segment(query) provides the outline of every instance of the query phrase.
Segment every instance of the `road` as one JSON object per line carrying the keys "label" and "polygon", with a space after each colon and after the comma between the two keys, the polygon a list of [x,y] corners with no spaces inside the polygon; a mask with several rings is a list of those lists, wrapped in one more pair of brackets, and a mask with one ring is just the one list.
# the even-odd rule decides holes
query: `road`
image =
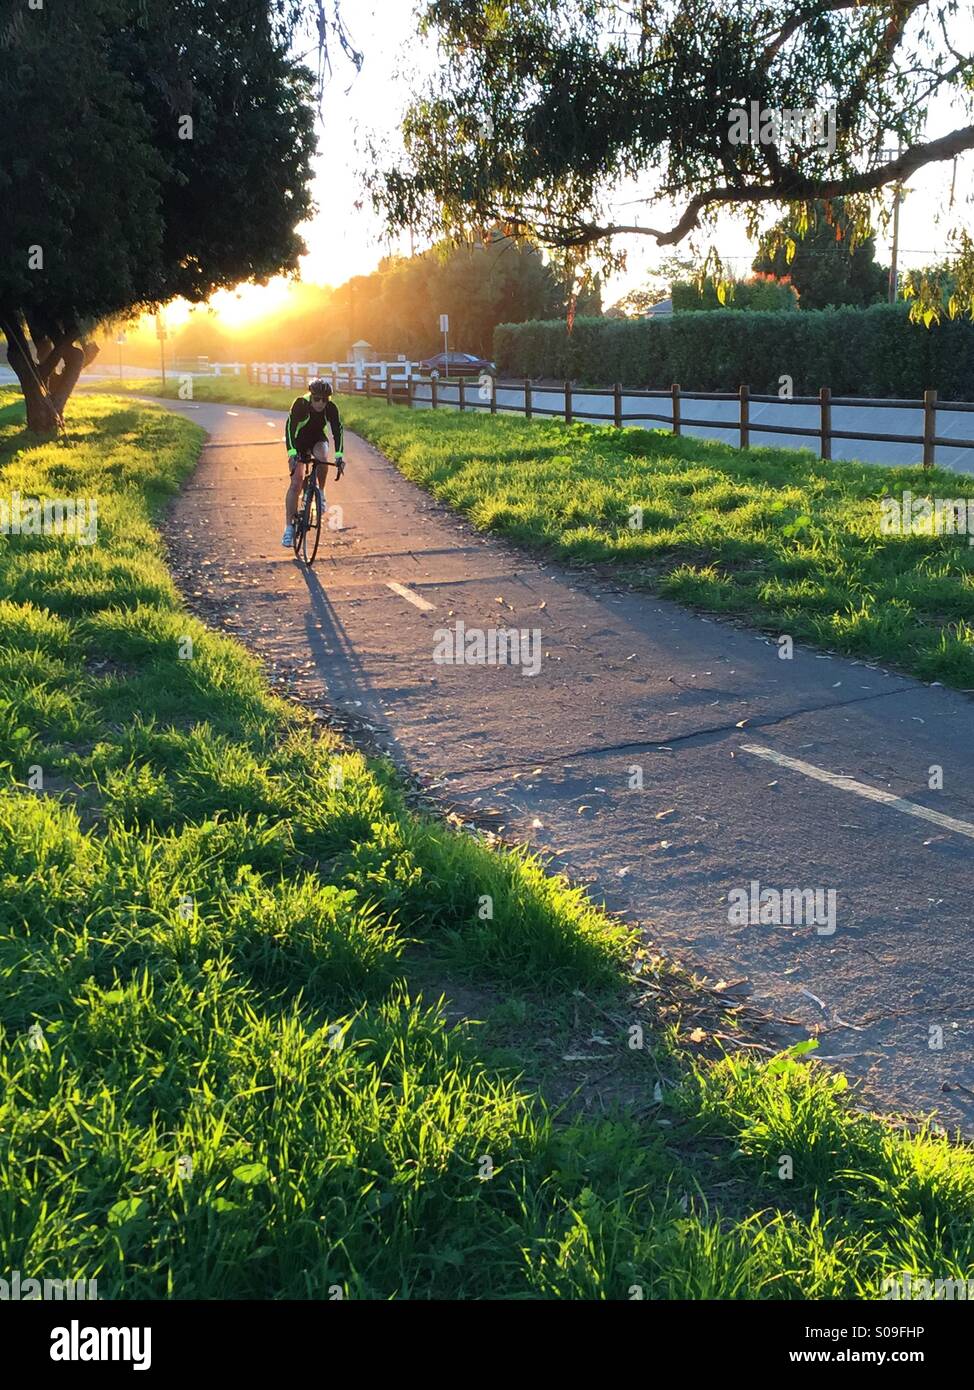
{"label": "road", "polygon": [[[974,768],[970,697],[864,664],[798,648],[790,661],[760,635],[532,558],[478,533],[409,482],[366,442],[349,435],[347,478],[329,489],[344,529],[328,531],[312,573],[280,546],[284,476],[280,412],[163,401],[208,429],[209,442],[169,521],[176,570],[186,591],[205,597],[218,621],[279,669],[300,669],[303,690],[365,720],[384,745],[467,816],[557,856],[557,864],[636,924],[657,949],[713,980],[722,979],[775,1019],[795,1020],[878,1104],[912,1113],[937,1111],[945,1125],[974,1133],[974,1009],[971,990],[974,895]],[[438,633],[460,622],[483,631],[505,623],[540,635],[541,665],[444,665],[432,660]],[[826,925],[743,925],[733,919],[728,897],[755,882],[763,888],[834,891],[834,932]],[[943,790],[929,790],[932,767],[943,769]]]}
{"label": "road", "polygon": [[[751,446],[820,450],[817,439],[797,434],[760,433],[760,425],[820,429],[820,407],[785,401],[750,403]],[[922,408],[867,405],[832,407],[832,430],[923,437],[923,412]],[[680,400],[682,433],[735,446],[739,446],[739,401],[694,401],[684,398]],[[893,465],[906,465],[922,463],[922,445],[880,441],[833,439],[832,458]],[[670,398],[645,398],[622,394],[622,414],[626,424],[668,429],[672,421]],[[612,392],[591,392],[577,387],[573,392],[573,411],[576,418],[613,421]],[[943,406],[936,409],[936,432],[943,438],[974,439],[974,413]],[[938,445],[933,459],[938,466],[963,472],[974,472],[974,449]],[[564,415],[564,387],[553,389],[531,388],[532,409]],[[523,414],[525,394],[523,385],[498,385],[497,400],[499,411]],[[451,384],[438,387],[438,400],[451,404],[458,403],[458,387]],[[465,388],[465,401],[479,407],[477,382],[473,379]],[[429,386],[416,387],[416,402],[422,407],[430,398]],[[697,425],[695,419],[728,420],[728,428]],[[649,419],[644,412],[666,417],[663,421]]]}

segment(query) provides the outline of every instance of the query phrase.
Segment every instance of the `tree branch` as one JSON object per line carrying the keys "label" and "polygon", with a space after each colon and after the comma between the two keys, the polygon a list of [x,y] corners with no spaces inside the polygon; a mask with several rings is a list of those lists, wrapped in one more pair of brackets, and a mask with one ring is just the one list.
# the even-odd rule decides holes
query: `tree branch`
{"label": "tree branch", "polygon": [[[787,172],[776,184],[713,187],[696,194],[690,201],[677,223],[669,230],[634,225],[581,223],[559,229],[549,225],[544,233],[557,244],[564,246],[583,246],[620,234],[652,235],[660,246],[676,244],[698,225],[701,213],[709,207],[739,203],[828,200],[876,190],[891,183],[900,182],[926,164],[947,160],[974,146],[974,129],[973,125],[961,128],[937,140],[908,148],[899,157],[877,168],[834,180],[811,179]],[[529,231],[531,226],[522,218],[499,212],[505,220]]]}

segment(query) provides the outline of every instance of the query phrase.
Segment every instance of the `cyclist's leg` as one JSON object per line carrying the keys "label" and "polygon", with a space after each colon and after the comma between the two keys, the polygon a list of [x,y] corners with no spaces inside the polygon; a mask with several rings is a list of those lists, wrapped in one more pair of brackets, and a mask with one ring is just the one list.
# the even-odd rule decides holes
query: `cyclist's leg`
{"label": "cyclist's leg", "polygon": [[304,465],[301,456],[294,459],[289,459],[290,475],[290,481],[285,504],[285,527],[292,525],[297,511],[304,474]]}
{"label": "cyclist's leg", "polygon": [[314,481],[323,497],[327,470],[325,466],[328,459],[327,442],[316,442],[312,449],[312,454],[315,461],[314,474]]}

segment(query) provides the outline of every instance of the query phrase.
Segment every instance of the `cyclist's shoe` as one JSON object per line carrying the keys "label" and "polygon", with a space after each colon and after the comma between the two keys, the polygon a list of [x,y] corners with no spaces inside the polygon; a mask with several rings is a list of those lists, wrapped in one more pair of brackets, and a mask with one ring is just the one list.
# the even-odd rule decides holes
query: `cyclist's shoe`
{"label": "cyclist's shoe", "polygon": [[294,535],[294,529],[293,525],[288,525],[284,531],[281,543],[283,547],[290,547],[293,545]]}

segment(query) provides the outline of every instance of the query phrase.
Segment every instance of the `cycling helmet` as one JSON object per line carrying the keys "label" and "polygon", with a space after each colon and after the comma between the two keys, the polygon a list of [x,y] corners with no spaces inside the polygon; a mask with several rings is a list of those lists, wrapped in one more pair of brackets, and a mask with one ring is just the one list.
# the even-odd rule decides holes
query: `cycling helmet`
{"label": "cycling helmet", "polygon": [[309,393],[312,398],[317,400],[326,399],[332,395],[332,387],[329,382],[320,378],[316,378],[309,383]]}

